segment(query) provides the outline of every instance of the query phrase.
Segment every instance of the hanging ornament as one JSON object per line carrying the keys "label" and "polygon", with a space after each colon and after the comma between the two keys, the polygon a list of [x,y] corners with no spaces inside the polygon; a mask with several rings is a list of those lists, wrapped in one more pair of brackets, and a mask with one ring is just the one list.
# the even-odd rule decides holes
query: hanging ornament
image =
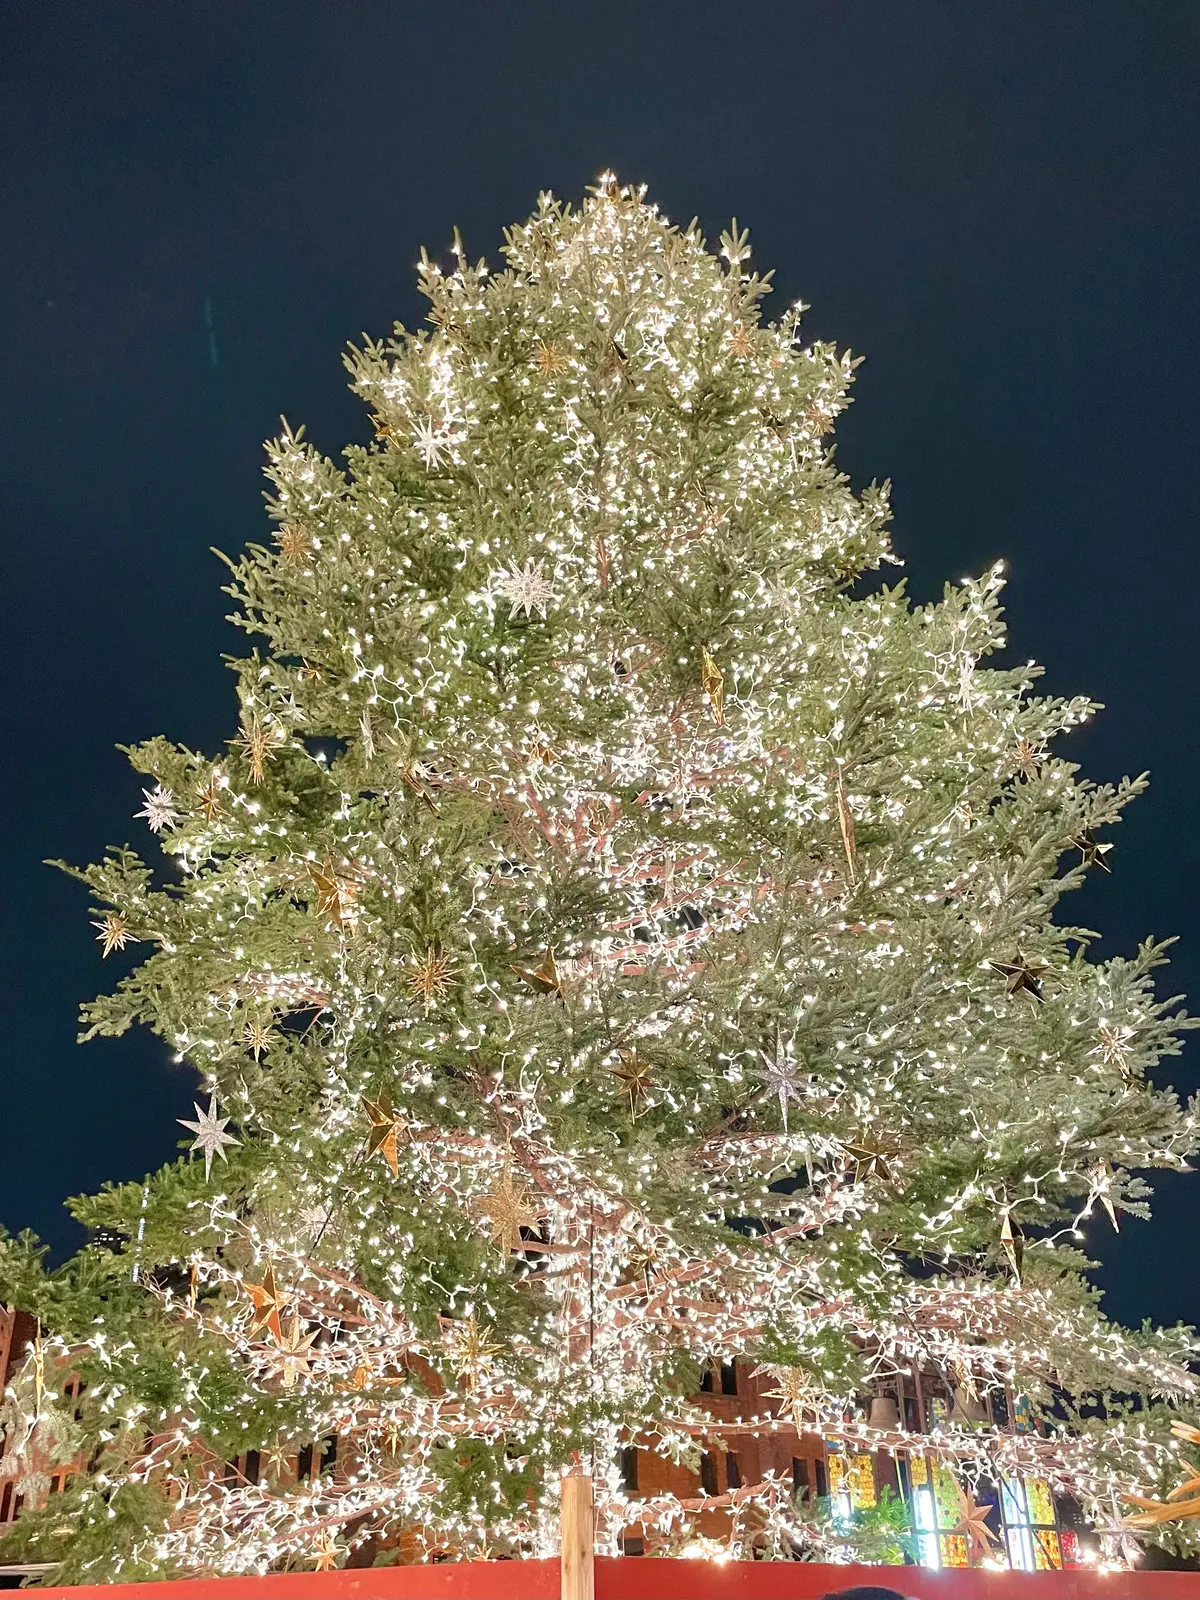
{"label": "hanging ornament", "polygon": [[952,1531],[964,1535],[967,1539],[972,1557],[985,1561],[997,1547],[998,1540],[988,1521],[990,1507],[978,1504],[970,1490],[956,1484],[959,1503],[959,1519]]}
{"label": "hanging ornament", "polygon": [[853,817],[848,802],[843,774],[839,771],[836,778],[835,789],[840,834],[847,865],[849,882],[853,887],[856,883],[856,843]]}
{"label": "hanging ornament", "polygon": [[1094,1201],[1098,1200],[1107,1213],[1115,1232],[1120,1230],[1113,1195],[1114,1172],[1107,1161],[1101,1161],[1090,1174],[1092,1187],[1088,1202],[1089,1208]]}
{"label": "hanging ornament", "polygon": [[541,1213],[530,1190],[516,1183],[509,1168],[505,1167],[489,1191],[478,1203],[478,1210],[489,1219],[492,1241],[506,1255],[520,1247],[522,1227],[533,1229],[537,1226]]}
{"label": "hanging ornament", "polygon": [[381,1155],[394,1176],[398,1178],[398,1141],[403,1122],[395,1111],[389,1096],[382,1094],[375,1100],[364,1097],[362,1107],[370,1122],[366,1156],[368,1160],[375,1154]]}
{"label": "hanging ornament", "polygon": [[702,647],[701,676],[701,686],[708,700],[713,721],[719,726],[725,725],[724,703],[724,676],[717,663],[706,647]]}
{"label": "hanging ornament", "polygon": [[1090,832],[1086,830],[1070,838],[1070,844],[1081,852],[1081,866],[1088,868],[1095,866],[1111,876],[1112,868],[1106,856],[1115,848],[1108,842],[1101,843],[1095,840]]}
{"label": "hanging ornament", "polygon": [[265,1329],[278,1342],[282,1342],[281,1310],[285,1302],[277,1289],[272,1266],[268,1265],[260,1285],[243,1282],[242,1287],[253,1308],[253,1315],[247,1336],[252,1340]]}
{"label": "hanging ornament", "polygon": [[218,768],[214,768],[203,782],[197,785],[197,796],[201,810],[206,821],[210,824],[217,820],[222,808],[223,794],[228,781],[224,773]]}
{"label": "hanging ornament", "polygon": [[292,1315],[282,1331],[274,1348],[269,1348],[265,1354],[265,1362],[271,1372],[280,1378],[284,1389],[292,1389],[301,1377],[307,1376],[310,1371],[313,1357],[312,1346],[317,1337],[319,1328],[303,1334],[299,1316]]}
{"label": "hanging ornament", "polygon": [[1044,751],[1030,740],[1020,738],[1016,745],[1013,759],[1018,771],[1027,776],[1033,775],[1039,772],[1044,758]]}
{"label": "hanging ornament", "polygon": [[448,992],[454,973],[454,967],[450,956],[435,945],[429,948],[422,957],[416,958],[406,978],[409,987],[415,997],[421,1000],[427,1013],[433,1008],[434,1004]]}
{"label": "hanging ornament", "polygon": [[145,818],[151,831],[157,835],[165,829],[175,829],[180,821],[180,813],[175,809],[173,790],[159,783],[152,789],[143,789],[144,808],[134,814],[135,818]]}
{"label": "hanging ornament", "polygon": [[779,1399],[782,1403],[781,1409],[788,1413],[797,1432],[805,1433],[809,1420],[817,1418],[820,1408],[820,1397],[808,1373],[803,1368],[772,1366],[758,1370],[768,1372],[775,1378],[777,1388],[764,1392],[764,1398]]}
{"label": "hanging ornament", "polygon": [[251,783],[258,786],[265,781],[266,764],[273,756],[277,737],[273,729],[265,728],[256,714],[243,710],[242,733],[235,742],[242,752],[247,763]]}
{"label": "hanging ornament", "polygon": [[607,1069],[619,1083],[629,1098],[631,1116],[636,1118],[639,1104],[646,1099],[653,1082],[650,1065],[634,1050],[621,1050],[619,1054],[619,1064]]}
{"label": "hanging ornament", "polygon": [[284,563],[291,566],[299,566],[313,549],[313,540],[306,530],[298,524],[289,522],[282,525],[275,533],[274,538],[281,558]]}
{"label": "hanging ornament", "polygon": [[318,915],[326,917],[339,927],[353,927],[357,919],[357,891],[355,885],[339,874],[327,858],[322,864],[307,863],[308,871],[316,890],[316,907]]}
{"label": "hanging ornament", "polygon": [[1039,1002],[1043,1001],[1041,978],[1050,969],[1046,964],[1028,960],[1018,952],[1012,962],[989,962],[991,967],[1007,979],[1006,992],[1010,998],[1023,991]]}
{"label": "hanging ornament", "polygon": [[256,1062],[269,1050],[276,1037],[269,1023],[252,1020],[245,1025],[243,1037],[247,1047]]}
{"label": "hanging ornament", "polygon": [[1005,1208],[1002,1213],[999,1241],[1006,1257],[1017,1285],[1021,1285],[1024,1243],[1024,1239],[1019,1224],[1015,1223],[1010,1209]]}
{"label": "hanging ornament", "polygon": [[508,570],[493,575],[491,589],[511,606],[511,616],[516,617],[522,612],[530,619],[535,611],[544,619],[549,605],[555,598],[553,583],[542,575],[540,564],[528,558],[520,569],[511,561]]}
{"label": "hanging ornament", "polygon": [[562,1000],[563,996],[563,977],[558,968],[553,950],[548,950],[536,968],[518,964],[512,966],[513,971],[540,992],[553,994]]}
{"label": "hanging ornament", "polygon": [[534,343],[535,360],[539,371],[543,377],[564,376],[570,371],[570,362],[557,343],[551,340],[545,341],[539,338]]}
{"label": "hanging ornament", "polygon": [[329,1530],[322,1530],[315,1539],[312,1550],[313,1570],[318,1573],[336,1570],[342,1553]]}
{"label": "hanging ornament", "polygon": [[842,1146],[845,1154],[855,1161],[854,1182],[859,1183],[871,1177],[877,1177],[887,1184],[900,1187],[892,1165],[901,1152],[900,1146],[893,1141],[864,1132]]}
{"label": "hanging ornament", "polygon": [[729,341],[729,350],[731,355],[740,360],[748,359],[753,354],[753,345],[749,329],[740,322],[734,329]]}
{"label": "hanging ornament", "polygon": [[129,930],[127,918],[122,914],[110,911],[104,914],[101,920],[91,923],[97,930],[97,939],[102,945],[102,957],[106,958],[114,951],[121,951],[135,938]]}
{"label": "hanging ornament", "polygon": [[474,1388],[486,1371],[493,1365],[502,1347],[490,1339],[485,1329],[480,1328],[473,1311],[467,1318],[451,1322],[445,1329],[450,1360],[453,1367],[468,1388]]}
{"label": "hanging ornament", "polygon": [[758,1052],[764,1068],[751,1068],[748,1075],[763,1082],[769,1092],[777,1097],[784,1134],[788,1132],[788,1101],[801,1105],[812,1096],[814,1089],[811,1073],[797,1071],[793,1050],[794,1041],[785,1041],[781,1029],[777,1026],[773,1053]]}
{"label": "hanging ornament", "polygon": [[197,1120],[175,1119],[183,1126],[197,1136],[191,1147],[191,1152],[202,1151],[205,1159],[205,1180],[210,1181],[214,1156],[226,1161],[224,1146],[239,1146],[242,1141],[225,1131],[231,1119],[219,1117],[215,1092],[210,1097],[208,1109],[203,1113],[198,1105],[194,1104]]}

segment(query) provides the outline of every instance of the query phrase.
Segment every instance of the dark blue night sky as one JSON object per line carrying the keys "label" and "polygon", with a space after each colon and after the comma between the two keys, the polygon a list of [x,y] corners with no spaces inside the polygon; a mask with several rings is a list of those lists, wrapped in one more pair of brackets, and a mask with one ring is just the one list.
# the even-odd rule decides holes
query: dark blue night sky
{"label": "dark blue night sky", "polygon": [[[751,227],[758,267],[777,267],[775,313],[797,296],[812,304],[808,330],[866,355],[838,452],[853,481],[894,480],[897,542],[918,599],[1001,556],[1009,563],[1013,650],[1045,662],[1050,693],[1091,693],[1110,708],[1067,749],[1098,780],[1151,769],[1154,784],[1116,832],[1115,876],[1092,883],[1065,914],[1105,933],[1102,953],[1130,950],[1147,933],[1182,935],[1168,989],[1200,996],[1197,481],[1200,446],[1200,14],[1192,0],[948,4],[932,0],[804,0],[753,10],[705,0],[464,0],[440,5],[400,0],[212,0],[202,5],[10,3],[0,31],[0,532],[3,561],[3,1027],[0,1037],[0,1223],[33,1227],[61,1251],[77,1241],[61,1199],[171,1158],[194,1083],[151,1035],[75,1046],[76,1005],[106,983],[81,888],[40,864],[48,856],[93,860],[109,842],[145,841],[137,781],[113,746],[159,733],[214,751],[234,728],[233,684],[219,657],[244,646],[222,619],[221,569],[208,550],[264,537],[259,445],[284,413],[329,451],[369,433],[339,364],[345,342],[422,316],[412,268],[422,243],[440,251],[460,225],[469,250],[495,259],[502,226],[527,214],[542,187],[576,198],[601,167],[647,183],[669,217],[719,232],[733,214]],[[1200,1322],[1199,1179],[1160,1178],[1155,1222],[1090,1227],[1112,1315]],[[1200,1053],[1159,1069],[1190,1094]]]}

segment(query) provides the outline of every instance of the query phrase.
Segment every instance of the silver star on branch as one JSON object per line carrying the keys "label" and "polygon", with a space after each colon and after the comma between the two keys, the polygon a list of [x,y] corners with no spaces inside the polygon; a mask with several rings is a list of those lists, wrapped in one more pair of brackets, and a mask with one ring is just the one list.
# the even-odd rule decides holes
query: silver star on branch
{"label": "silver star on branch", "polygon": [[138,818],[145,818],[151,831],[158,835],[164,828],[175,828],[179,821],[179,814],[174,807],[173,790],[158,783],[153,790],[143,790],[144,808],[133,815]]}
{"label": "silver star on branch", "polygon": [[191,1147],[193,1152],[202,1150],[205,1158],[206,1182],[210,1179],[214,1155],[226,1161],[224,1146],[237,1146],[241,1141],[224,1131],[231,1119],[219,1117],[215,1094],[210,1096],[208,1112],[202,1112],[198,1104],[194,1105],[197,1121],[176,1119],[182,1126],[198,1135]]}
{"label": "silver star on branch", "polygon": [[417,423],[414,430],[414,440],[418,451],[427,469],[434,470],[442,465],[444,460],[449,459],[450,451],[450,436],[437,433],[430,421],[422,420]]}
{"label": "silver star on branch", "polygon": [[498,573],[493,581],[494,591],[510,603],[514,617],[523,610],[527,616],[532,616],[535,609],[544,619],[547,606],[554,597],[553,584],[543,576],[539,565],[527,558],[523,568],[517,568],[516,563],[510,562],[510,571]]}
{"label": "silver star on branch", "polygon": [[788,1101],[801,1105],[812,1093],[811,1074],[797,1072],[792,1049],[792,1041],[784,1041],[781,1030],[777,1029],[773,1055],[760,1051],[760,1058],[764,1064],[763,1069],[751,1069],[750,1075],[762,1081],[778,1098],[784,1133],[788,1131]]}

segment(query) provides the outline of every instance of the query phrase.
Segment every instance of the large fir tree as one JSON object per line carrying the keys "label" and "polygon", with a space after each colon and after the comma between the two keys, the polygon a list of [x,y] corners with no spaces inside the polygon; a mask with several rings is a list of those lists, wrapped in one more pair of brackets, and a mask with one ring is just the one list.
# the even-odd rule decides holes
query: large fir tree
{"label": "large fir tree", "polygon": [[[231,565],[238,623],[262,642],[237,665],[240,728],[216,757],[156,739],[132,751],[166,874],[126,850],[87,870],[105,953],[150,952],[85,1015],[90,1035],[150,1025],[200,1074],[195,1156],[74,1206],[85,1223],[123,1232],[126,1248],[42,1277],[31,1244],[5,1247],[5,1285],[45,1323],[45,1358],[79,1372],[94,1471],[76,1487],[71,1537],[61,1509],[27,1519],[23,1544],[90,1576],[262,1568],[403,1544],[518,1553],[553,1549],[560,1474],[575,1457],[594,1465],[604,1538],[628,1521],[615,1461],[631,1437],[686,1456],[705,1418],[687,1402],[703,1362],[737,1356],[775,1369],[781,1392],[830,1436],[876,1442],[852,1404],[878,1377],[915,1362],[984,1391],[1007,1383],[1061,1419],[1046,1437],[947,1427],[929,1441],[967,1476],[1033,1467],[1110,1516],[1114,1493],[1169,1485],[1170,1439],[1157,1408],[1122,1408],[1121,1393],[1192,1405],[1186,1334],[1131,1334],[1103,1321],[1077,1248],[1085,1217],[1146,1212],[1140,1169],[1184,1166],[1196,1119],[1147,1080],[1181,1022],[1151,991],[1159,947],[1103,963],[1089,958],[1089,933],[1053,920],[1059,898],[1108,860],[1103,834],[1142,784],[1094,787],[1050,747],[1093,707],[1031,695],[1035,667],[983,665],[1004,644],[996,570],[924,607],[864,576],[889,561],[886,491],[852,492],[825,443],[852,380],[851,358],[800,338],[798,306],[770,325],[736,225],[716,253],[607,177],[577,211],[548,198],[506,240],[506,269],[422,263],[430,324],[348,358],[376,436],[335,464],[289,429],[268,448],[275,540]],[[786,1554],[799,1520],[783,1485],[750,1485],[734,1539]],[[340,1471],[296,1484],[284,1462],[336,1437]],[[665,1499],[637,1511],[647,1529],[687,1525]],[[224,1468],[247,1448],[262,1453],[257,1484]]]}

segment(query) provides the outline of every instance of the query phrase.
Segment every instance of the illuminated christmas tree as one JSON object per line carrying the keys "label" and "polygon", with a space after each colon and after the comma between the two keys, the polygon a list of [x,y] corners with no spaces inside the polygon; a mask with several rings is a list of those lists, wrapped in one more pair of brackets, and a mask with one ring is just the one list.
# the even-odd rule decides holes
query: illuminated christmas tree
{"label": "illuminated christmas tree", "polygon": [[[7,1245],[3,1283],[45,1322],[47,1355],[78,1374],[95,1470],[79,1482],[75,1538],[32,1515],[22,1536],[79,1575],[264,1569],[275,1564],[554,1551],[562,1473],[592,1473],[603,1548],[634,1523],[669,1548],[694,1514],[664,1495],[630,1507],[617,1464],[630,1440],[687,1460],[709,1419],[689,1398],[706,1363],[737,1358],[771,1371],[782,1413],[839,1440],[901,1448],[854,1411],[855,1398],[912,1365],[950,1375],[965,1396],[1020,1392],[1061,1419],[1045,1435],[950,1423],[921,1443],[967,1483],[1033,1470],[1111,1519],[1114,1495],[1169,1488],[1174,1455],[1164,1407],[1123,1405],[1135,1392],[1195,1414],[1185,1333],[1132,1334],[1104,1321],[1083,1276],[1082,1223],[1146,1210],[1141,1168],[1183,1168],[1196,1118],[1146,1079],[1182,1023],[1151,991],[1159,946],[1104,963],[1088,959],[1089,934],[1052,920],[1060,896],[1109,863],[1104,834],[1142,784],[1089,785],[1054,743],[1093,708],[1032,695],[1035,667],[986,664],[1004,644],[997,569],[922,607],[865,576],[890,560],[886,491],[853,492],[827,447],[855,362],[801,336],[799,305],[770,325],[736,224],[715,253],[607,177],[578,211],[547,198],[507,239],[505,268],[422,262],[430,327],[351,354],[349,367],[376,434],[338,466],[290,430],[268,447],[276,541],[231,565],[238,622],[261,642],[238,666],[239,730],[215,758],[156,739],[131,753],[148,786],[141,814],[168,856],[165,880],[127,851],[87,870],[105,953],[150,952],[85,1018],[90,1034],[150,1025],[200,1074],[194,1152],[148,1180],[74,1204],[84,1222],[125,1234],[125,1250],[41,1278],[28,1246]],[[735,1550],[787,1556],[811,1534],[783,1482],[747,1484],[728,1520]]]}

